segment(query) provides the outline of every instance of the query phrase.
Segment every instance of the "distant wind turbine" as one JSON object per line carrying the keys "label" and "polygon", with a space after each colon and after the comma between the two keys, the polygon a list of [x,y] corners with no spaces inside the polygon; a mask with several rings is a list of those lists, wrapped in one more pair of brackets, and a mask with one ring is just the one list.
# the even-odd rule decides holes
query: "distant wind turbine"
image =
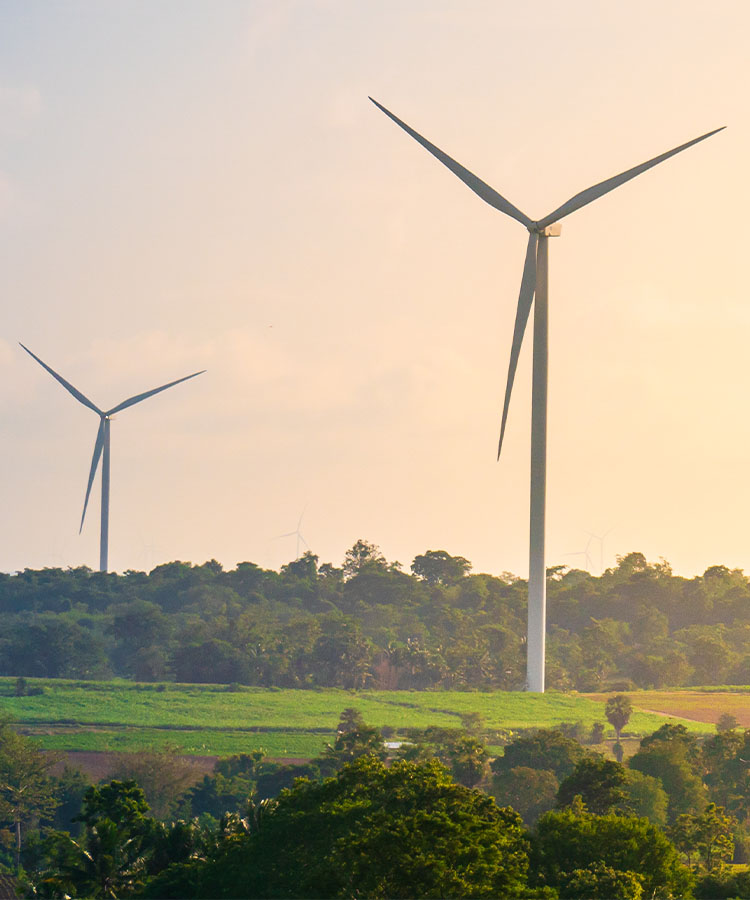
{"label": "distant wind turbine", "polygon": [[561,227],[558,221],[667,159],[722,130],[718,128],[580,192],[541,220],[534,221],[500,194],[418,133],[370,96],[376,106],[449,169],[490,206],[518,221],[529,233],[513,336],[498,450],[499,459],[505,431],[510,398],[525,328],[534,301],[530,515],[530,550],[527,655],[527,691],[543,692],[545,684],[546,577],[545,564],[545,514],[548,348],[548,238],[561,235]]}
{"label": "distant wind turbine", "polygon": [[575,556],[582,557],[584,564],[588,567],[587,571],[592,574],[593,566],[593,561],[590,552],[590,546],[594,536],[590,536],[583,550],[579,551],[570,552],[565,555],[570,556]]}
{"label": "distant wind turbine", "polygon": [[604,571],[604,542],[606,537],[614,530],[610,528],[601,535],[590,532],[586,532],[592,540],[595,540],[599,542],[600,572],[600,576]]}
{"label": "distant wind turbine", "polygon": [[309,550],[309,546],[300,531],[301,525],[306,510],[306,506],[299,518],[297,528],[291,532],[282,534],[277,536],[277,539],[293,536],[296,537],[296,559],[300,559],[300,541]]}
{"label": "distant wind turbine", "polygon": [[115,414],[175,385],[202,374],[205,370],[200,371],[134,396],[105,411],[97,406],[26,347],[21,343],[20,346],[59,382],[70,394],[100,417],[100,423],[95,443],[79,531],[82,531],[90,494],[100,458],[102,459],[101,531],[100,536],[100,571],[106,572],[108,568],[110,469],[110,421]]}

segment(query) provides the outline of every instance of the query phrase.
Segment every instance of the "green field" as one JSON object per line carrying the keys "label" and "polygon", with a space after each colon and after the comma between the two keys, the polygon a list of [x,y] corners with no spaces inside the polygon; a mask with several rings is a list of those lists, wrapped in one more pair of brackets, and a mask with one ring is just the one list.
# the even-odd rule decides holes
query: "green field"
{"label": "green field", "polygon": [[[223,685],[137,684],[126,681],[94,682],[62,680],[28,679],[28,687],[41,693],[14,697],[15,678],[0,678],[0,713],[11,716],[24,732],[38,737],[42,746],[48,749],[130,751],[167,744],[191,755],[224,755],[258,749],[273,757],[313,757],[332,739],[342,709],[353,706],[359,709],[368,723],[398,731],[411,727],[460,727],[462,713],[481,713],[491,743],[491,732],[554,726],[564,722],[581,722],[589,728],[596,721],[605,721],[602,699],[551,692],[543,695],[522,693],[368,691],[354,692],[332,689],[312,691],[251,688],[229,689]],[[712,724],[651,712],[634,712],[627,730],[634,734],[647,734],[667,720],[684,722],[692,731],[712,732]],[[634,705],[649,709],[648,691],[633,695]]]}

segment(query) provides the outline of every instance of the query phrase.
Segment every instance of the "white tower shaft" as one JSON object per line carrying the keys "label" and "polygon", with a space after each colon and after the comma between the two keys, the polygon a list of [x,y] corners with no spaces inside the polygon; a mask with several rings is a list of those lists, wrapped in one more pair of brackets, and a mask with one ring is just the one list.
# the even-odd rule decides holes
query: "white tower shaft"
{"label": "white tower shaft", "polygon": [[107,415],[103,420],[104,427],[103,436],[102,471],[101,518],[100,549],[100,571],[108,572],[108,549],[109,527],[110,481],[110,419]]}
{"label": "white tower shaft", "polygon": [[531,461],[530,516],[530,560],[528,590],[527,674],[527,690],[540,693],[545,691],[546,574],[545,551],[546,446],[547,426],[548,340],[548,238],[546,233],[541,233],[538,240],[536,270],[536,291],[534,303]]}

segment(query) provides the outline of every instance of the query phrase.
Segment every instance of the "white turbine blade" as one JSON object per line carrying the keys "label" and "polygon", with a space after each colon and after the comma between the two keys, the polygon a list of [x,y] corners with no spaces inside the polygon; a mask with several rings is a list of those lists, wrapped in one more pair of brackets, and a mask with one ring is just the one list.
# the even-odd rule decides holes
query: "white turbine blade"
{"label": "white turbine blade", "polygon": [[92,486],[98,466],[99,460],[101,456],[104,442],[104,427],[105,429],[104,419],[102,419],[97,433],[87,487],[79,531],[81,533],[85,518],[88,503]]}
{"label": "white turbine blade", "polygon": [[24,345],[19,342],[20,346],[46,370],[67,390],[80,402],[101,416],[102,411],[79,391],[38,357]]}
{"label": "white turbine blade", "polygon": [[300,541],[301,541],[308,550],[310,549],[309,545],[301,534],[298,535]]}
{"label": "white turbine blade", "polygon": [[545,227],[577,210],[653,167],[682,151],[710,137],[724,129],[723,126],[690,141],[620,174],[612,177],[577,194],[553,212],[538,222],[539,229]]}
{"label": "white turbine blade", "polygon": [[500,456],[506,426],[511,394],[524,334],[535,291],[537,243],[538,237],[535,232],[530,231],[520,290],[513,336],[506,388],[498,450],[498,460]]}
{"label": "white turbine blade", "polygon": [[482,199],[494,208],[508,215],[527,227],[534,223],[525,214],[483,181],[427,140],[370,96],[369,98],[376,106],[448,168]]}
{"label": "white turbine blade", "polygon": [[202,370],[197,372],[156,388],[134,396],[124,401],[108,411],[106,415],[111,416],[156,394],[180,383],[202,374],[207,370]]}

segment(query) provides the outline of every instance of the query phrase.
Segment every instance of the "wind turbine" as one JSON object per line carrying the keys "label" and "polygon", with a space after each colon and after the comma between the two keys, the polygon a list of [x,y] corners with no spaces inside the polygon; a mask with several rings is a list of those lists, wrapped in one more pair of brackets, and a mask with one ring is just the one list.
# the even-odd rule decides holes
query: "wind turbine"
{"label": "wind turbine", "polygon": [[564,555],[580,557],[583,559],[583,564],[588,567],[587,571],[591,574],[594,567],[592,558],[589,551],[593,536],[590,536],[583,550],[570,552]]}
{"label": "wind turbine", "polygon": [[613,528],[609,528],[602,536],[591,532],[585,532],[589,535],[591,540],[595,540],[599,542],[600,571],[599,574],[603,574],[604,570],[604,540],[613,530]]}
{"label": "wind turbine", "polygon": [[464,182],[467,186],[492,207],[516,220],[528,230],[529,234],[514,328],[498,448],[499,459],[505,432],[510,398],[525,328],[534,301],[532,384],[531,473],[530,508],[530,547],[527,652],[527,691],[543,692],[545,684],[546,577],[545,566],[545,516],[548,346],[548,238],[561,235],[561,227],[558,221],[667,159],[722,130],[718,128],[582,191],[540,220],[533,220],[496,191],[418,133],[370,96],[376,106]]}
{"label": "wind turbine", "polygon": [[104,572],[108,570],[109,504],[110,484],[110,421],[115,414],[177,384],[202,374],[205,370],[200,371],[129,398],[109,410],[103,411],[26,347],[20,344],[22,348],[58,381],[70,394],[100,417],[100,423],[95,443],[79,531],[82,531],[91,490],[100,458],[102,458],[101,535],[100,533],[100,571]]}
{"label": "wind turbine", "polygon": [[309,546],[301,533],[300,528],[306,510],[306,506],[298,521],[297,527],[294,531],[277,536],[277,539],[279,539],[291,536],[295,536],[297,540],[296,543],[296,560],[300,559],[300,542],[302,542],[309,551]]}

